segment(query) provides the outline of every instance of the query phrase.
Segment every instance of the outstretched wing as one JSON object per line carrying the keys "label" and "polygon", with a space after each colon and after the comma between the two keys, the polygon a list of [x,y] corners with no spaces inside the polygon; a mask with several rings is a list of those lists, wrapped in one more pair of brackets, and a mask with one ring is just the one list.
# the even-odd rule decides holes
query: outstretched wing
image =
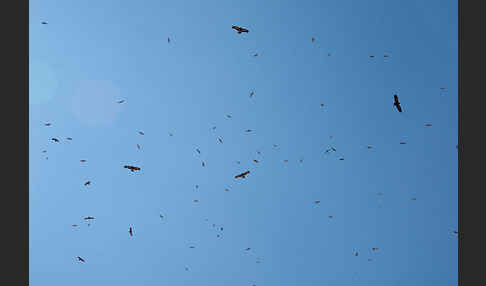
{"label": "outstretched wing", "polygon": [[401,108],[400,104],[396,104],[397,110],[400,112],[402,112],[402,108]]}

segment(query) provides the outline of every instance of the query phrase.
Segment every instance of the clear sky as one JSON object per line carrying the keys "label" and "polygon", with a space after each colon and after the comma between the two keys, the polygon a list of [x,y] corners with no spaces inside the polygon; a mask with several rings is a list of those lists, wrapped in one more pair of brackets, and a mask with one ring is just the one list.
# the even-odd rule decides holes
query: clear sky
{"label": "clear sky", "polygon": [[[30,285],[119,285],[243,285],[332,285],[336,286],[359,285],[457,285],[457,152],[457,1],[420,0],[324,1],[97,1],[30,1],[30,169]],[[398,94],[404,113],[393,107],[393,95]],[[250,29],[248,34],[237,34],[232,24]],[[252,172],[244,180],[233,177],[245,170]],[[127,164],[142,168],[133,173],[122,167]],[[95,217],[88,227],[83,217]],[[128,228],[133,226],[134,236],[130,238]],[[324,152],[333,146],[337,152]],[[86,263],[75,260],[80,255]]]}

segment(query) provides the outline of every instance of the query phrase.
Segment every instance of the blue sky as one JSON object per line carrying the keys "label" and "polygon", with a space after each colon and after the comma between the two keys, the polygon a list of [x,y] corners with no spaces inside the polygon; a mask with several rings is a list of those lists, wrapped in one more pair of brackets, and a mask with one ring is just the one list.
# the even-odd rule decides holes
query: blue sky
{"label": "blue sky", "polygon": [[[457,193],[457,1],[97,1],[64,1],[30,1],[30,147],[30,285],[309,285],[457,285]],[[393,94],[398,94],[404,112],[399,114],[393,106]],[[230,26],[244,26],[251,32],[239,35]],[[134,174],[122,167],[128,163],[142,168]],[[237,180],[233,176],[250,169],[247,179]],[[95,221],[88,226],[82,218],[94,215]],[[76,262],[76,255],[86,259],[86,264]],[[332,146],[338,151],[328,154],[323,153]],[[129,238],[128,227],[133,226],[134,236]]]}

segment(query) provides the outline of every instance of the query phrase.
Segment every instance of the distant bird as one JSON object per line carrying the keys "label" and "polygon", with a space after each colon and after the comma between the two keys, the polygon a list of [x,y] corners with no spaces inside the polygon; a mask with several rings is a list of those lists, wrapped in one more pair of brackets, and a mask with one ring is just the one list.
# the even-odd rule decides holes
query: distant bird
{"label": "distant bird", "polygon": [[173,134],[171,133],[169,133],[169,136],[173,136]]}
{"label": "distant bird", "polygon": [[232,29],[236,30],[238,34],[244,33],[248,33],[249,32],[248,29],[241,27],[239,27],[234,25],[233,24]]}
{"label": "distant bird", "polygon": [[388,55],[384,55],[384,58],[389,58],[389,56]]}
{"label": "distant bird", "polygon": [[91,184],[91,183],[92,182],[88,181],[84,183],[84,186],[87,186]]}
{"label": "distant bird", "polygon": [[164,216],[160,214],[159,215],[159,216],[162,220],[164,217]]}
{"label": "distant bird", "polygon": [[137,147],[140,151],[140,147],[141,148],[139,144],[136,144]]}
{"label": "distant bird", "polygon": [[170,43],[170,39],[169,36],[167,40],[168,42],[169,43]]}
{"label": "distant bird", "polygon": [[303,159],[299,159],[299,162],[302,163],[303,163]]}
{"label": "distant bird", "polygon": [[379,250],[379,248],[372,248],[373,251],[375,251]]}
{"label": "distant bird", "polygon": [[238,178],[244,178],[242,179],[246,178],[246,174],[247,176],[250,172],[251,171],[247,171],[240,174],[235,176],[236,180]]}
{"label": "distant bird", "polygon": [[191,246],[188,248],[194,249],[195,247],[196,246]]}
{"label": "distant bird", "polygon": [[186,269],[184,270],[189,271],[189,268],[187,267],[184,268]]}
{"label": "distant bird", "polygon": [[77,227],[78,225],[77,224],[73,224],[72,227]]}
{"label": "distant bird", "polygon": [[193,202],[198,203],[200,201],[198,200],[193,200]]}
{"label": "distant bird", "polygon": [[196,151],[200,154],[201,153],[199,149],[196,149]]}
{"label": "distant bird", "polygon": [[205,167],[205,163],[206,162],[202,161],[202,167]]}
{"label": "distant bird", "polygon": [[43,125],[47,126],[51,126],[51,123],[46,123]]}
{"label": "distant bird", "polygon": [[138,167],[127,165],[125,165],[124,168],[126,168],[130,170],[131,172],[138,171],[141,169]]}
{"label": "distant bird", "polygon": [[414,197],[410,199],[413,200],[415,201],[417,199]]}
{"label": "distant bird", "polygon": [[372,146],[367,146],[367,149],[372,149]]}
{"label": "distant bird", "polygon": [[331,219],[334,217],[332,215],[327,217],[329,217]]}
{"label": "distant bird", "polygon": [[429,123],[428,123],[424,125],[427,127],[429,127],[433,125]]}
{"label": "distant bird", "polygon": [[93,220],[96,218],[89,216],[88,216],[83,219],[87,220]]}
{"label": "distant bird", "polygon": [[85,162],[87,161],[83,159],[81,160],[79,161],[81,162]]}
{"label": "distant bird", "polygon": [[314,201],[315,204],[319,204],[320,203],[319,199],[318,201]]}
{"label": "distant bird", "polygon": [[344,158],[339,158],[339,160],[344,160]]}
{"label": "distant bird", "polygon": [[140,135],[144,135],[144,132],[140,131],[138,132]]}
{"label": "distant bird", "polygon": [[446,88],[445,87],[441,87],[440,90],[446,90]]}
{"label": "distant bird", "polygon": [[400,144],[404,145],[408,143],[405,142],[400,142]]}
{"label": "distant bird", "polygon": [[48,151],[44,150],[43,149],[42,153],[46,153]]}
{"label": "distant bird", "polygon": [[225,116],[228,118],[232,118],[232,116],[228,114],[228,115]]}
{"label": "distant bird", "polygon": [[216,128],[216,126],[213,126],[212,128],[213,132]]}
{"label": "distant bird", "polygon": [[335,152],[338,151],[333,147],[331,147],[331,150]]}
{"label": "distant bird", "polygon": [[259,161],[257,160],[252,160],[256,163],[259,163]]}
{"label": "distant bird", "polygon": [[315,37],[312,37],[311,40],[313,42],[315,42]]}
{"label": "distant bird", "polygon": [[250,97],[253,97],[254,93],[252,90],[250,93]]}
{"label": "distant bird", "polygon": [[132,227],[129,227],[129,234],[131,238],[133,235],[133,231]]}
{"label": "distant bird", "polygon": [[324,103],[323,105],[321,102],[320,107],[324,107]]}
{"label": "distant bird", "polygon": [[121,100],[116,102],[120,104],[125,102],[125,100]]}
{"label": "distant bird", "polygon": [[274,148],[278,147],[278,145],[274,144],[273,145]]}
{"label": "distant bird", "polygon": [[258,53],[256,53],[252,56],[257,57],[258,55]]}
{"label": "distant bird", "polygon": [[370,58],[374,58],[376,56],[371,55]]}
{"label": "distant bird", "polygon": [[394,95],[394,104],[393,104],[397,109],[400,112],[402,112],[402,109],[397,95]]}
{"label": "distant bird", "polygon": [[199,185],[195,185],[195,188],[198,189],[199,187]]}
{"label": "distant bird", "polygon": [[49,23],[46,21],[42,21],[41,24],[46,25]]}
{"label": "distant bird", "polygon": [[331,53],[328,53],[328,56],[331,56]]}
{"label": "distant bird", "polygon": [[236,161],[237,165],[238,164],[242,163],[240,161]]}
{"label": "distant bird", "polygon": [[70,141],[72,141],[72,138],[70,137],[65,138]]}
{"label": "distant bird", "polygon": [[84,259],[78,256],[77,257],[78,261],[85,263],[84,262],[86,261]]}
{"label": "distant bird", "polygon": [[60,141],[56,138],[52,138],[51,140],[55,142],[59,142]]}
{"label": "distant bird", "polygon": [[227,188],[225,188],[225,191],[229,192],[230,190]]}
{"label": "distant bird", "polygon": [[247,248],[247,249],[244,250],[247,251],[251,250],[251,248]]}
{"label": "distant bird", "polygon": [[357,252],[356,251],[354,255],[357,256],[360,254]]}
{"label": "distant bird", "polygon": [[220,136],[218,139],[218,140],[220,143],[224,143],[223,142],[221,138]]}

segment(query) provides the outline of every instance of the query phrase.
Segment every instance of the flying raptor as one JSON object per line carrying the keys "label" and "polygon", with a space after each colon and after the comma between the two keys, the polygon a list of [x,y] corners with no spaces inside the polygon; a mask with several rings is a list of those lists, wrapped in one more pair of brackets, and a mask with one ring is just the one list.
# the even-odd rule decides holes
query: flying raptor
{"label": "flying raptor", "polygon": [[248,33],[249,32],[248,29],[241,27],[239,27],[234,25],[233,24],[232,29],[236,30],[238,34],[244,33]]}
{"label": "flying raptor", "polygon": [[248,171],[244,172],[235,176],[236,180],[238,178],[244,178],[242,179],[246,178],[246,174],[247,176],[250,172],[251,171]]}
{"label": "flying raptor", "polygon": [[124,168],[126,168],[130,170],[131,172],[138,171],[141,169],[138,167],[127,165],[125,165]]}
{"label": "flying raptor", "polygon": [[397,95],[394,95],[394,104],[393,104],[397,109],[400,112],[402,112],[402,109]]}

